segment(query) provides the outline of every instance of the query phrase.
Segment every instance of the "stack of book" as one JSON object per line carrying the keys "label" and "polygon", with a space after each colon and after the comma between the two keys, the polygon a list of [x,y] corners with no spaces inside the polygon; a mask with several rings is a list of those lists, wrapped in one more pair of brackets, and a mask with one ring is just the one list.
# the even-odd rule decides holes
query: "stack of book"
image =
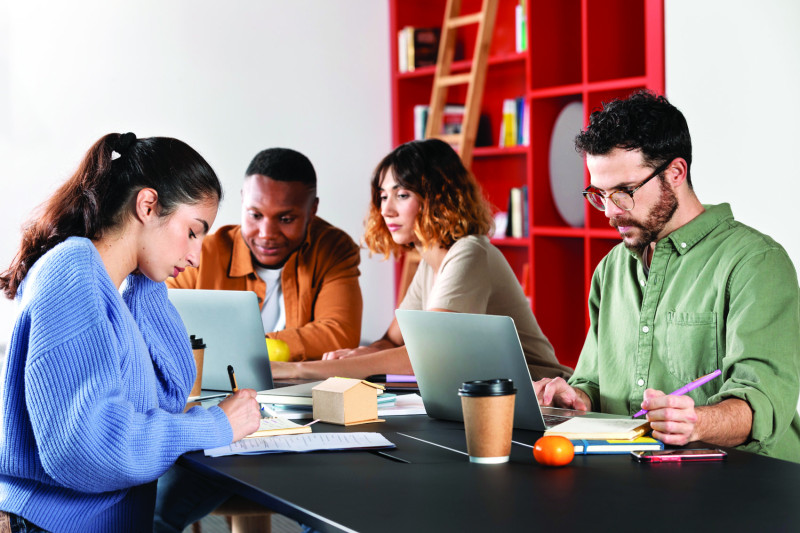
{"label": "stack of book", "polygon": [[528,199],[528,189],[526,185],[522,185],[524,186],[511,188],[509,196],[507,216],[506,233],[506,237],[520,238],[529,236]]}
{"label": "stack of book", "polygon": [[512,98],[503,100],[501,128],[500,126],[499,146],[503,147],[520,146],[518,145],[528,146],[530,142],[529,134],[530,132],[530,114],[528,102],[524,97]]}
{"label": "stack of book", "polygon": [[[440,134],[457,134],[461,132],[465,111],[465,105],[447,104],[443,110],[443,125]],[[415,140],[420,140],[425,139],[426,128],[429,112],[429,105],[416,105],[414,108],[414,136]]]}
{"label": "stack of book", "polygon": [[416,28],[411,26],[407,26],[398,31],[398,68],[401,73],[414,71],[416,68],[435,65],[437,60],[439,44],[440,28]]}

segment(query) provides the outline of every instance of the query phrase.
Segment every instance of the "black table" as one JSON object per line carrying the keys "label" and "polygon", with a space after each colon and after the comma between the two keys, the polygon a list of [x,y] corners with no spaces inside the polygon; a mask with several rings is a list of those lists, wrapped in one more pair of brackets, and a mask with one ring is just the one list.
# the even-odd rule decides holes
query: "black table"
{"label": "black table", "polygon": [[[317,423],[313,431],[378,431],[398,446],[386,452],[390,457],[373,452],[332,452],[208,458],[201,452],[186,453],[180,460],[182,465],[213,478],[238,494],[324,532],[494,531],[533,530],[570,531],[800,531],[800,465],[733,450],[725,462],[665,464],[642,464],[631,460],[629,455],[577,455],[570,465],[560,468],[543,467],[534,461],[531,448],[513,444],[509,463],[498,465],[470,464],[466,455],[439,446],[466,452],[463,425],[419,416],[386,418],[388,422],[346,427]],[[536,431],[514,431],[514,441],[531,444],[542,435]]]}

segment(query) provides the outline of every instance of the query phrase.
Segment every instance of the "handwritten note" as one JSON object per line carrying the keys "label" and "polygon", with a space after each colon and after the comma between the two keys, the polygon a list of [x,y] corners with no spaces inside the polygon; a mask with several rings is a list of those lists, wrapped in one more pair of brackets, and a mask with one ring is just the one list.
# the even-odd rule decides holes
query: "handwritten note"
{"label": "handwritten note", "polygon": [[353,432],[349,433],[314,433],[295,435],[284,435],[244,439],[226,446],[208,449],[204,451],[205,455],[213,457],[228,455],[239,455],[297,452],[307,452],[323,450],[370,449],[392,448],[396,446],[380,433],[368,432]]}

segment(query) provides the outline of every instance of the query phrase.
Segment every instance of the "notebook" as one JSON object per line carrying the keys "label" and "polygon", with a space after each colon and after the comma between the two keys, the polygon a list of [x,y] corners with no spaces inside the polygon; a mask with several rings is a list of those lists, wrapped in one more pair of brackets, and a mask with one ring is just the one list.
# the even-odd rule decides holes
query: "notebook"
{"label": "notebook", "polygon": [[576,416],[596,418],[621,418],[613,415],[539,406],[513,319],[507,316],[454,313],[397,309],[396,316],[418,384],[424,407],[430,417],[458,421],[463,421],[461,402],[458,390],[464,381],[503,378],[512,378],[516,390],[514,428],[542,431]]}
{"label": "notebook", "polygon": [[205,344],[202,389],[210,391],[231,391],[231,385],[227,370],[228,365],[233,366],[239,387],[260,390],[273,388],[273,384],[261,315],[256,294],[250,291],[205,290],[193,289],[168,289],[168,296],[180,315],[189,334],[202,339]]}

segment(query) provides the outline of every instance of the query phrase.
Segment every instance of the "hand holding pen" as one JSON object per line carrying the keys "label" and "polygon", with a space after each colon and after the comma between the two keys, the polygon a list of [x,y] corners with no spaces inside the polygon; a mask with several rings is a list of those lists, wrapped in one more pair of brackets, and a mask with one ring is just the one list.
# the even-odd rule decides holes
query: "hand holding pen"
{"label": "hand holding pen", "polygon": [[[718,369],[711,373],[701,377],[674,391],[668,394],[674,396],[680,396],[705,384],[715,378],[721,375],[721,370]],[[649,411],[643,408],[632,417],[636,418],[645,414]]]}
{"label": "hand holding pen", "polygon": [[260,407],[256,399],[256,391],[252,389],[239,389],[237,384],[236,379],[232,366],[228,365],[228,371],[233,394],[221,402],[219,406],[223,411],[227,417],[233,432],[233,442],[237,441],[255,431],[259,428],[261,417]]}
{"label": "hand holding pen", "polygon": [[679,445],[684,445],[692,441],[700,440],[701,436],[697,433],[699,418],[693,398],[684,394],[704,384],[720,375],[721,371],[716,371],[668,394],[661,391],[650,389],[646,390],[643,405],[647,410],[647,417],[653,436],[666,444]]}

